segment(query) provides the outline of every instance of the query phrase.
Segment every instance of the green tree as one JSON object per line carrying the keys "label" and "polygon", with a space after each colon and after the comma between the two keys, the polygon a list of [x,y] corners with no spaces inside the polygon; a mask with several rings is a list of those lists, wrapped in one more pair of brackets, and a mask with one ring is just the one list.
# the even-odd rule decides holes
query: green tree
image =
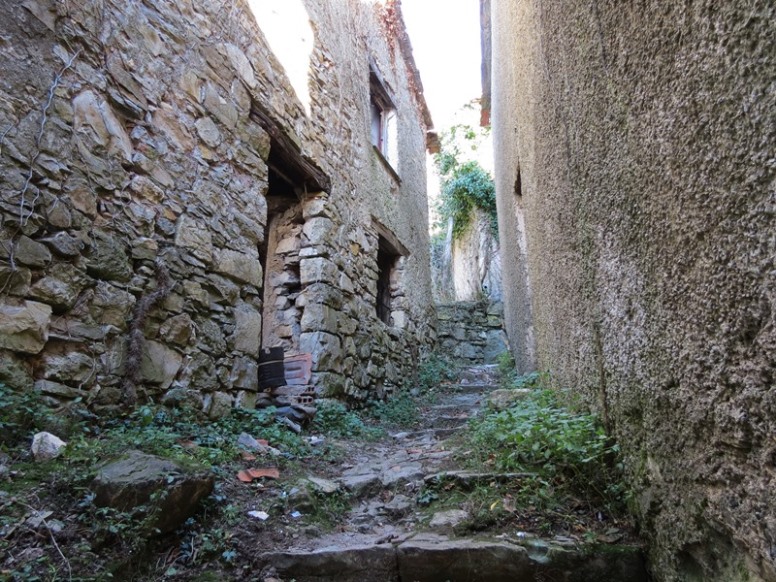
{"label": "green tree", "polygon": [[435,159],[441,178],[441,186],[439,210],[442,226],[451,218],[453,222],[453,238],[458,239],[465,233],[472,220],[475,208],[482,210],[489,216],[492,232],[497,234],[497,222],[495,188],[493,180],[489,173],[474,159],[472,154],[477,151],[480,141],[487,135],[489,128],[477,131],[470,126],[458,125],[453,127],[442,136],[442,147]]}

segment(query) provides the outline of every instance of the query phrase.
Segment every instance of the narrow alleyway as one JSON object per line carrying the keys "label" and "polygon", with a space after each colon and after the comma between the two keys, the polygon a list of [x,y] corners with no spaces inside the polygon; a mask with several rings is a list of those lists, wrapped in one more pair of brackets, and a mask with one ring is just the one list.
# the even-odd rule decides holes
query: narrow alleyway
{"label": "narrow alleyway", "polygon": [[[495,365],[466,367],[455,384],[447,385],[440,396],[422,410],[422,429],[393,433],[376,443],[349,442],[348,461],[334,467],[329,475],[310,475],[307,479],[318,497],[338,496],[349,501],[334,532],[322,535],[315,527],[300,530],[290,547],[261,554],[264,581],[331,582],[398,581],[434,582],[475,580],[492,582],[523,580],[605,581],[648,580],[640,548],[627,545],[584,547],[568,536],[556,536],[546,539],[514,529],[506,531],[478,521],[472,500],[478,491],[496,495],[499,484],[518,484],[527,474],[466,471],[466,459],[472,452],[461,449],[466,441],[462,437],[471,419],[482,413],[489,392],[499,387]],[[305,496],[292,491],[290,505],[306,503]],[[453,508],[441,501],[446,497],[453,501]]]}

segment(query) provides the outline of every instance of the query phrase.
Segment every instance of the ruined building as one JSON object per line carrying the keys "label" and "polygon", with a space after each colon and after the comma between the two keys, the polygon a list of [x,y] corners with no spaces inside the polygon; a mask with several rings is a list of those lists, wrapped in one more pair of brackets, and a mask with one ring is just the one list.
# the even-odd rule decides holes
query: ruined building
{"label": "ruined building", "polygon": [[651,561],[657,580],[705,581],[776,580],[776,388],[776,163],[773,156],[776,139],[776,4],[765,0],[619,3],[492,0],[492,109],[508,332],[522,370],[548,369],[557,383],[575,389],[597,410],[622,447],[633,508],[650,543]]}
{"label": "ruined building", "polygon": [[95,410],[106,410],[135,395],[168,401],[194,400],[215,416],[257,402],[259,350],[279,347],[296,368],[306,390],[357,399],[380,395],[411,377],[418,354],[434,341],[428,253],[425,153],[431,123],[397,3],[391,1],[245,0],[102,1],[1,0],[0,35],[0,382],[17,389],[34,389],[57,400],[80,398]]}

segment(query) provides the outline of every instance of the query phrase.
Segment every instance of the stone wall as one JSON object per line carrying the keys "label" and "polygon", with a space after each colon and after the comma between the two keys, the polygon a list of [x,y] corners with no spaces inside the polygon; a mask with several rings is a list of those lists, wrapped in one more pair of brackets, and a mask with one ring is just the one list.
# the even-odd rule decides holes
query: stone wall
{"label": "stone wall", "polygon": [[[312,353],[315,389],[360,399],[401,382],[412,373],[413,355],[434,341],[429,270],[424,148],[430,121],[395,3],[284,0],[270,9],[297,18],[294,30],[309,33],[307,52],[290,55],[278,40],[274,21],[262,31],[267,5],[239,0],[112,1],[0,0],[0,54],[3,62],[0,95],[0,381],[20,389],[35,389],[57,399],[81,397],[95,410],[112,409],[134,384],[141,398],[191,390],[214,414],[255,401],[259,349],[281,344],[288,350]],[[370,70],[378,72],[396,108],[399,159],[391,171],[370,141]],[[389,323],[376,317],[378,240],[386,229],[408,250],[395,269]]]}
{"label": "stone wall", "polygon": [[454,361],[475,365],[496,363],[499,355],[507,351],[506,338],[503,328],[503,305],[499,302],[480,301],[470,302],[459,302],[437,305],[438,324],[437,329],[439,341],[438,348],[440,352],[451,357]]}
{"label": "stone wall", "polygon": [[652,564],[658,580],[705,581],[776,580],[776,465],[774,461],[776,341],[776,188],[773,146],[776,141],[776,47],[773,27],[776,5],[765,0],[624,3],[580,1],[563,3],[493,0],[493,121],[496,144],[500,221],[505,270],[505,299],[509,333],[524,367],[536,363],[553,372],[558,382],[575,388],[601,413],[623,448],[634,508],[651,543]]}

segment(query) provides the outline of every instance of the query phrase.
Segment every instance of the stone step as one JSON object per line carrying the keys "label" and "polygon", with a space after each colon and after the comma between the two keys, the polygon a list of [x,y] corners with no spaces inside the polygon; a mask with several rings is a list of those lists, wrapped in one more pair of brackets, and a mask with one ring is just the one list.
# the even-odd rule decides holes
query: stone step
{"label": "stone step", "polygon": [[445,391],[450,393],[459,394],[475,394],[486,393],[499,388],[499,385],[494,383],[492,384],[488,383],[482,384],[465,384],[452,384],[445,386]]}
{"label": "stone step", "polygon": [[419,534],[405,541],[347,547],[345,539],[340,544],[323,548],[302,548],[286,551],[263,553],[258,560],[265,569],[273,568],[277,575],[300,582],[396,582],[400,581],[434,582],[474,580],[492,582],[529,582],[541,580],[563,580],[569,582],[647,582],[648,578],[642,547],[625,545],[607,546],[601,545],[587,546],[534,539],[522,541],[509,539],[467,538],[454,539],[430,534]]}
{"label": "stone step", "polygon": [[429,429],[436,429],[456,427],[468,422],[472,417],[477,415],[467,413],[462,414],[448,415],[441,415],[432,417],[426,420],[425,426]]}

